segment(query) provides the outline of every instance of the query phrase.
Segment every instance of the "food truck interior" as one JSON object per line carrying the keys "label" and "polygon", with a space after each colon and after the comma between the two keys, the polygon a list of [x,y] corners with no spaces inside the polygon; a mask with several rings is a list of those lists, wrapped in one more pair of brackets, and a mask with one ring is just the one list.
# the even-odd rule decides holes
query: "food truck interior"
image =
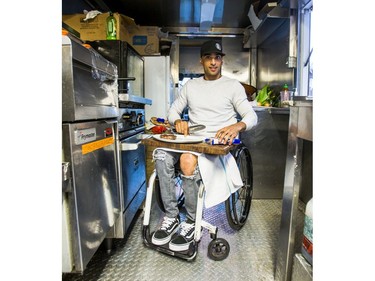
{"label": "food truck interior", "polygon": [[[63,109],[74,116],[63,120],[64,135],[63,188],[63,264],[62,277],[64,281],[95,280],[199,280],[312,280],[313,269],[312,262],[303,251],[305,212],[313,196],[312,164],[313,53],[311,23],[313,16],[313,0],[136,0],[62,0],[62,27],[65,31],[63,65],[66,70],[63,74]],[[148,149],[136,140],[147,130],[151,116],[166,118],[168,108],[186,81],[202,75],[199,54],[201,44],[210,39],[220,40],[226,54],[221,74],[241,81],[258,117],[258,124],[253,130],[243,133],[241,140],[251,153],[253,174],[253,194],[250,213],[246,223],[240,231],[233,231],[228,225],[225,215],[225,206],[221,204],[205,210],[204,217],[219,227],[219,234],[230,242],[230,256],[220,262],[209,259],[206,253],[209,237],[202,235],[197,256],[193,262],[188,262],[151,250],[143,245],[142,236],[143,205],[147,182],[153,168]],[[81,121],[89,122],[100,118],[106,138],[114,139],[109,148],[75,158],[76,150],[71,149],[71,142],[77,143],[77,132],[91,135],[90,127],[80,126]],[[91,106],[83,107],[79,104],[92,93],[103,94],[102,87],[95,84],[88,73],[93,69],[109,83],[111,91],[106,98],[101,100],[103,107],[112,109],[111,114],[102,118],[103,110],[96,116],[89,116]],[[92,194],[89,190],[90,183],[82,183],[88,195],[78,192],[85,168],[80,168],[86,159],[91,165],[104,156],[112,163],[110,168],[103,159],[106,172],[98,168],[95,184],[99,181],[107,186],[105,192]],[[117,39],[110,43],[106,38],[106,23],[111,11],[116,19]],[[79,44],[88,44],[100,59],[88,62],[83,59],[90,52]],[[106,64],[112,68],[116,66],[119,74],[117,84],[110,76]],[[261,103],[257,98],[262,91],[270,92],[265,103]],[[100,228],[100,235],[93,237],[89,232]],[[285,100],[280,97],[284,90],[290,96]],[[160,210],[155,209],[153,216],[161,216]],[[95,207],[101,210],[89,217]],[[87,115],[78,113],[86,107]]]}

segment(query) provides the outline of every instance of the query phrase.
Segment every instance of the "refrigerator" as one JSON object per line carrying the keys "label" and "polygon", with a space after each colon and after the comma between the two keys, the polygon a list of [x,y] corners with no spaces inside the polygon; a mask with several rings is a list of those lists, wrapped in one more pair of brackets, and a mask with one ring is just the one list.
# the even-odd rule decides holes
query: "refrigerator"
{"label": "refrigerator", "polygon": [[151,117],[166,118],[169,109],[174,100],[176,95],[173,78],[171,72],[171,67],[170,56],[145,56],[145,98],[152,99],[152,105],[145,108],[145,115],[146,121],[150,121]]}

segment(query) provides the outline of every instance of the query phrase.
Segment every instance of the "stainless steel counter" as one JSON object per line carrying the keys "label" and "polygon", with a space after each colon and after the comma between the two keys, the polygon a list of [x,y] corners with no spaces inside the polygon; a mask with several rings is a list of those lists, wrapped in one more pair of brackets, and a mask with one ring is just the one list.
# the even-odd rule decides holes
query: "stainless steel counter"
{"label": "stainless steel counter", "polygon": [[258,124],[249,131],[241,133],[241,139],[245,145],[249,148],[252,157],[254,178],[253,179],[254,191],[253,198],[258,199],[281,199],[283,194],[284,178],[286,158],[288,134],[289,116],[289,108],[257,107],[253,107],[258,117]]}
{"label": "stainless steel counter", "polygon": [[313,104],[312,100],[295,101],[294,106],[290,107],[290,113],[287,150],[282,209],[282,213],[279,236],[279,246],[277,256],[275,276],[275,280],[281,280],[286,281],[291,279],[293,257],[295,250],[295,238],[297,220],[296,219],[298,208],[298,203],[300,195],[300,189],[302,180],[303,160],[303,148],[305,140],[312,142],[313,138],[312,122],[313,110]]}
{"label": "stainless steel counter", "polygon": [[270,114],[280,114],[289,115],[290,108],[288,107],[270,107],[258,106],[254,106],[253,108],[255,112],[263,112],[265,111],[269,113]]}

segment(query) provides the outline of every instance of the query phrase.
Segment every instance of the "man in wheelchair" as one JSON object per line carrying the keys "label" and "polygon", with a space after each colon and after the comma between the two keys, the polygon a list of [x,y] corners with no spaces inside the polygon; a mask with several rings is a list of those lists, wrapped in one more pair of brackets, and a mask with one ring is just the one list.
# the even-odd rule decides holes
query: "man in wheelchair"
{"label": "man in wheelchair", "polygon": [[[175,126],[177,133],[189,135],[189,126],[201,124],[206,126],[205,136],[216,137],[221,144],[232,144],[234,139],[238,137],[240,132],[249,130],[257,124],[257,116],[247,98],[244,87],[236,80],[221,75],[224,55],[221,43],[212,40],[206,42],[201,46],[200,55],[200,61],[204,71],[204,76],[188,81],[182,89],[180,94],[170,108],[168,115],[168,121]],[[165,215],[162,223],[152,236],[152,243],[156,245],[164,245],[169,242],[169,249],[173,251],[186,251],[194,238],[194,234],[199,184],[202,179],[201,171],[198,165],[198,157],[195,153],[170,151],[161,149],[155,151],[154,157],[157,174],[159,178],[160,191],[165,211]],[[185,198],[186,220],[181,223],[175,188],[175,166],[178,161],[181,172],[182,184]],[[182,121],[180,117],[185,107],[189,107],[189,121]],[[238,122],[237,116],[241,116]]]}

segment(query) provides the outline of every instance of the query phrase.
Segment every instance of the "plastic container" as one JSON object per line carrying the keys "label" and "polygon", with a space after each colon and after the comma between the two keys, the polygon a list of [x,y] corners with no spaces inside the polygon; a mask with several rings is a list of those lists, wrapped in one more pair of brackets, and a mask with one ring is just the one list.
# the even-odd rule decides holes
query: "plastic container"
{"label": "plastic container", "polygon": [[117,38],[117,32],[116,28],[117,24],[116,25],[116,20],[114,17],[112,12],[110,12],[110,13],[106,20],[106,39],[109,40],[116,40]]}
{"label": "plastic container", "polygon": [[313,263],[313,198],[308,201],[308,202],[306,206],[304,222],[303,238],[302,243],[302,247],[301,252],[305,259],[312,265]]}

